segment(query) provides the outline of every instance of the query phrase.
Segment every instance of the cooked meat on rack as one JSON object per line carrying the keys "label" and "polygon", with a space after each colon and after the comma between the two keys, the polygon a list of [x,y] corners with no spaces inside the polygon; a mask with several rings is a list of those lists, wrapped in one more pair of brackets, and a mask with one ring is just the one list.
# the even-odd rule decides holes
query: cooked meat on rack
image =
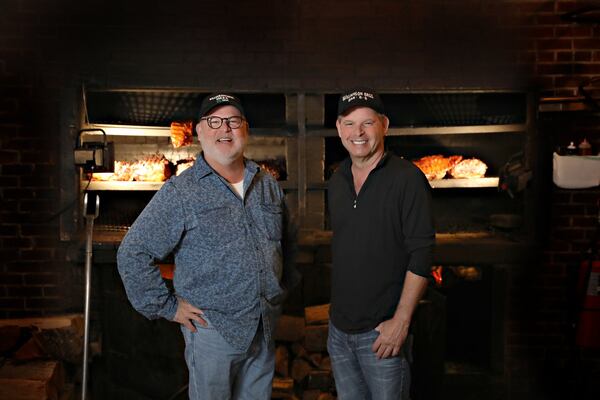
{"label": "cooked meat on rack", "polygon": [[451,169],[449,170],[449,174],[454,178],[468,178],[466,179],[480,178],[484,177],[487,170],[487,165],[479,159],[473,158],[463,160],[457,164]]}
{"label": "cooked meat on rack", "polygon": [[170,134],[172,145],[176,148],[183,146],[189,145],[193,143],[193,121],[186,121],[184,122],[172,122],[170,126]]}
{"label": "cooked meat on rack", "polygon": [[280,168],[275,161],[267,160],[263,161],[257,161],[257,163],[260,167],[262,169],[266,172],[270,174],[278,181],[281,177],[281,168]]}
{"label": "cooked meat on rack", "polygon": [[425,175],[428,180],[436,180],[443,179],[448,171],[462,160],[462,156],[459,155],[455,156],[445,157],[442,155],[432,155],[423,157],[420,159],[413,162]]}
{"label": "cooked meat on rack", "polygon": [[161,154],[156,154],[141,160],[139,160],[132,164],[133,175],[133,180],[137,181],[158,182],[166,181],[171,175],[170,162]]}
{"label": "cooked meat on rack", "polygon": [[122,161],[115,161],[114,166],[114,173],[110,174],[104,174],[96,173],[92,174],[92,180],[99,181],[136,181],[159,182],[166,181],[171,175],[171,163],[161,154],[156,154],[134,162]]}
{"label": "cooked meat on rack", "polygon": [[195,158],[188,158],[190,159],[179,160],[176,165],[176,176],[180,175],[182,172],[189,168],[193,166],[195,161]]}

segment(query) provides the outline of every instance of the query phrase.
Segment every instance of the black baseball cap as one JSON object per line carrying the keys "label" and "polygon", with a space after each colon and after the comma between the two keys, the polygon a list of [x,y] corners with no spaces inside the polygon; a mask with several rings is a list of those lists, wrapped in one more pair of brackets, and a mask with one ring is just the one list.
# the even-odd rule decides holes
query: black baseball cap
{"label": "black baseball cap", "polygon": [[199,114],[199,118],[203,117],[213,109],[216,107],[224,105],[230,105],[238,109],[243,116],[245,116],[244,110],[240,100],[236,97],[232,95],[228,94],[217,93],[213,93],[205,97],[202,102],[200,108]]}
{"label": "black baseball cap", "polygon": [[368,107],[381,114],[384,114],[384,107],[380,97],[373,89],[367,88],[356,88],[340,95],[338,106],[338,115],[345,115],[349,109],[356,107]]}

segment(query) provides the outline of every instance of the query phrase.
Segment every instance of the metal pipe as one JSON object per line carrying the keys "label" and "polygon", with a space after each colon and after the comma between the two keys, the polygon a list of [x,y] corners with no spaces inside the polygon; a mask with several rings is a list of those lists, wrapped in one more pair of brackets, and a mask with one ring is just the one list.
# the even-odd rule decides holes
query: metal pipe
{"label": "metal pipe", "polygon": [[86,222],[86,243],[85,266],[85,284],[84,307],[84,329],[83,352],[82,384],[81,393],[81,399],[86,400],[88,383],[89,331],[89,317],[91,290],[91,273],[92,265],[93,243],[93,231],[94,219],[99,215],[99,196],[95,195],[95,207],[92,214],[88,212],[88,194],[86,193],[84,197],[84,210]]}

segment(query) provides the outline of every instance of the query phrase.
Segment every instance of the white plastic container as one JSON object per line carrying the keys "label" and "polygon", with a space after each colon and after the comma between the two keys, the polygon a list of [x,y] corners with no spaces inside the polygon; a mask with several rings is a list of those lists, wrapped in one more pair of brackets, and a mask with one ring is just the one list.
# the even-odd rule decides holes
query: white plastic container
{"label": "white plastic container", "polygon": [[561,156],[554,152],[553,157],[553,181],[558,187],[568,189],[576,189],[591,188],[600,185],[600,156]]}

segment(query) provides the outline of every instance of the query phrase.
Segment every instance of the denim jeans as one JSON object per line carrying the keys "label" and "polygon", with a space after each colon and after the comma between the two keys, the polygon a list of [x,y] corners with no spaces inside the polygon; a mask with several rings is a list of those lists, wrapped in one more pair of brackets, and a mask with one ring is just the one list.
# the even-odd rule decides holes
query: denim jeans
{"label": "denim jeans", "polygon": [[365,333],[355,334],[348,334],[338,330],[330,321],[329,325],[328,350],[330,357],[339,400],[404,400],[409,399],[410,380],[410,366],[403,350],[398,356],[384,359],[377,359],[376,355],[371,348],[379,333],[374,330]]}
{"label": "denim jeans", "polygon": [[197,332],[193,333],[183,326],[181,327],[186,344],[185,357],[189,372],[189,400],[266,400],[271,398],[272,382],[274,371],[274,345],[267,346],[263,337],[262,324],[260,324],[250,348],[245,352],[240,352],[229,345],[207,320],[208,328],[196,323]]}

